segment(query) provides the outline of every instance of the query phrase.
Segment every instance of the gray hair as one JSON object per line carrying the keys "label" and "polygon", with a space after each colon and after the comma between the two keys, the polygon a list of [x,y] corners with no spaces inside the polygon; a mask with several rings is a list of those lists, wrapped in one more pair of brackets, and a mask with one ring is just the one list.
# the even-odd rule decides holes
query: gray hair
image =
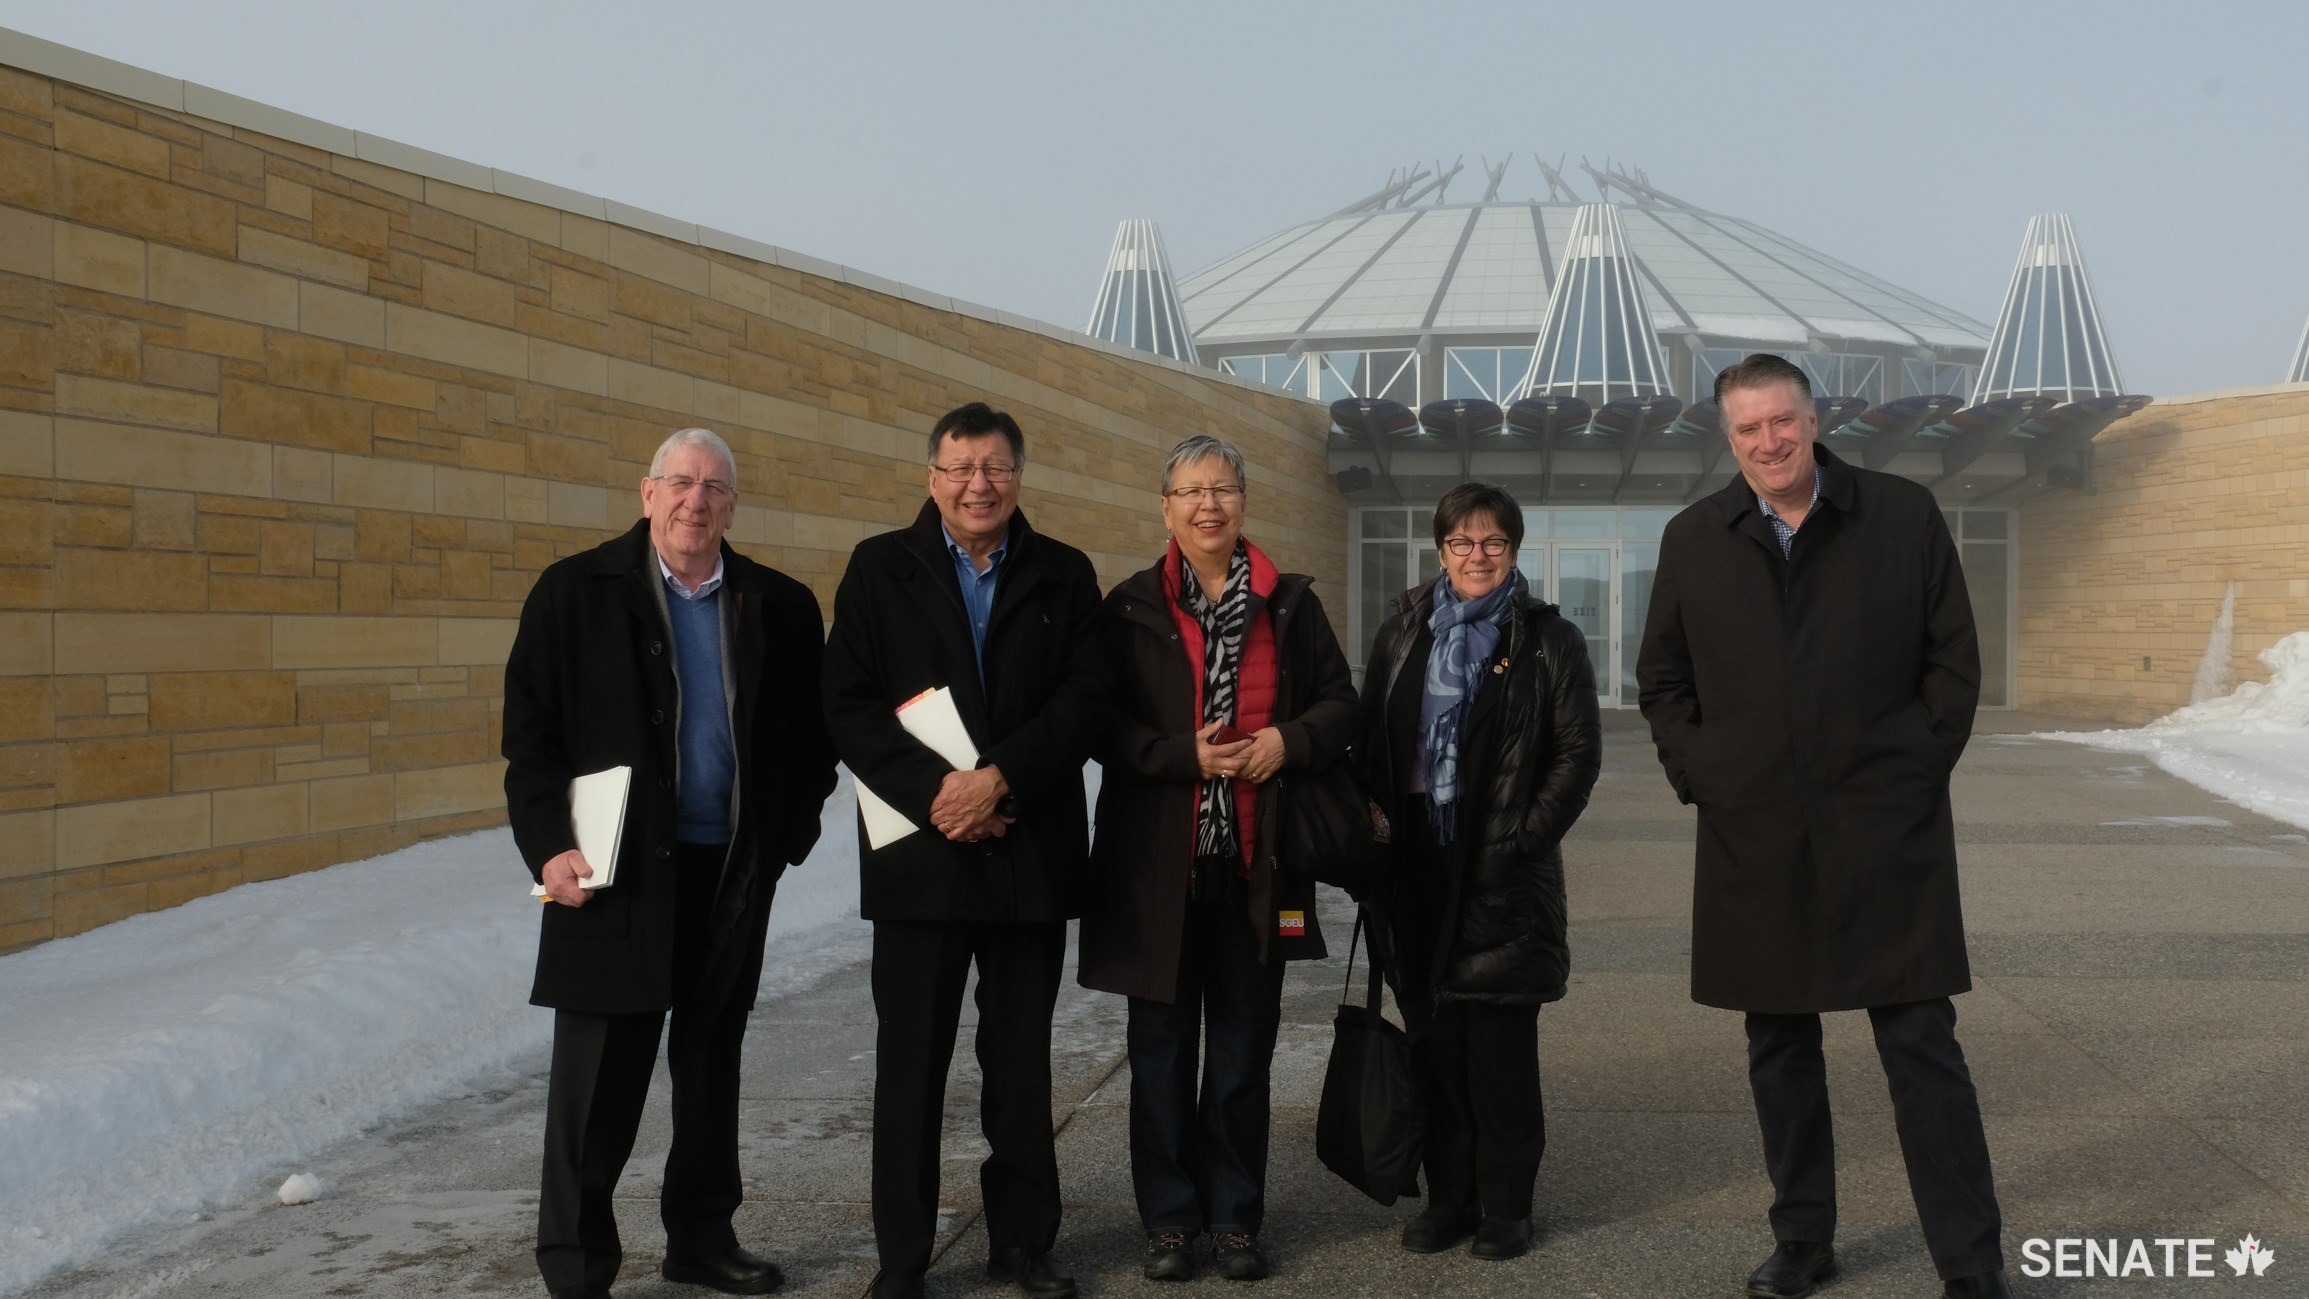
{"label": "gray hair", "polygon": [[1179,442],[1170,452],[1163,467],[1161,490],[1166,493],[1170,490],[1175,472],[1204,458],[1214,456],[1220,458],[1232,472],[1238,484],[1247,485],[1245,460],[1240,450],[1232,444],[1211,435],[1193,435]]}
{"label": "gray hair", "polygon": [[679,429],[667,437],[654,454],[649,467],[649,477],[661,477],[665,459],[676,446],[690,446],[702,449],[716,456],[728,467],[730,486],[735,491],[737,473],[733,453],[727,442],[711,430],[701,427]]}

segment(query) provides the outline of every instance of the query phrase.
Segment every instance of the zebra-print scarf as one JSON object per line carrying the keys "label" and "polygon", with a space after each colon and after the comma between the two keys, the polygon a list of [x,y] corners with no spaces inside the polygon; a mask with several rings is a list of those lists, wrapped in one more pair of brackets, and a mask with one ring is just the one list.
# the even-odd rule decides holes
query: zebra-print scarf
{"label": "zebra-print scarf", "polygon": [[[1235,721],[1240,666],[1248,619],[1251,568],[1246,545],[1239,540],[1230,561],[1226,585],[1215,605],[1209,600],[1183,551],[1179,557],[1179,605],[1199,623],[1203,640],[1201,725]],[[1236,828],[1236,811],[1231,779],[1213,776],[1202,783],[1198,804],[1196,852],[1197,858],[1239,857],[1241,850]]]}

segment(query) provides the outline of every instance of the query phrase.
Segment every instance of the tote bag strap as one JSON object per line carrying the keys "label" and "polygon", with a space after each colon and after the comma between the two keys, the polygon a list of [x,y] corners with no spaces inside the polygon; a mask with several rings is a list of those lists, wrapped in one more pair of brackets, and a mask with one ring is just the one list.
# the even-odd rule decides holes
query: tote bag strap
{"label": "tote bag strap", "polygon": [[[1341,1005],[1350,1004],[1355,956],[1366,917],[1366,909],[1359,905],[1341,997]],[[1368,972],[1366,1006],[1375,1011],[1379,1008],[1384,970],[1375,945]]]}

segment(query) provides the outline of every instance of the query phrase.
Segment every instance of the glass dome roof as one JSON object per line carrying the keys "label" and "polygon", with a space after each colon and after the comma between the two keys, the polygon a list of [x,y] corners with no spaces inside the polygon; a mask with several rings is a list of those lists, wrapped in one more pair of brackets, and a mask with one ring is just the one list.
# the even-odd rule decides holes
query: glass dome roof
{"label": "glass dome roof", "polygon": [[[1184,278],[1180,297],[1198,345],[1222,347],[1269,340],[1538,334],[1580,203],[1566,201],[1488,202],[1347,211],[1277,233]],[[1979,350],[1988,344],[1991,327],[1754,224],[1668,201],[1612,203],[1642,278],[1655,331],[1766,345],[1805,346],[1816,339],[1892,346]]]}

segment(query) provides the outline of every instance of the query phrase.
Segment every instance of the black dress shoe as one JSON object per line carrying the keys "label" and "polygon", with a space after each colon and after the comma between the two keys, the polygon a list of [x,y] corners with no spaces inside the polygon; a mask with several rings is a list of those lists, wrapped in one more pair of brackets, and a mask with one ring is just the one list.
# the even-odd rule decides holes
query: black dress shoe
{"label": "black dress shoe", "polygon": [[1402,1248],[1411,1252],[1425,1254],[1437,1253],[1453,1247],[1476,1233],[1480,1223],[1479,1215],[1474,1210],[1440,1211],[1430,1208],[1413,1218],[1404,1228],[1401,1239]]}
{"label": "black dress shoe", "polygon": [[1771,1256],[1750,1275],[1746,1293],[1756,1299],[1797,1299],[1811,1293],[1819,1283],[1835,1276],[1836,1268],[1831,1244],[1825,1242],[1781,1241]]}
{"label": "black dress shoe", "polygon": [[1217,1238],[1213,1251],[1213,1268],[1223,1278],[1235,1281],[1255,1281],[1268,1278],[1272,1266],[1254,1237],[1245,1233],[1226,1233]]}
{"label": "black dress shoe", "polygon": [[2004,1270],[1999,1270],[1946,1280],[1944,1284],[1944,1299],[2012,1299],[2012,1294]]}
{"label": "black dress shoe", "polygon": [[1519,1257],[1530,1250],[1534,1235],[1533,1223],[1529,1217],[1510,1219],[1487,1218],[1482,1220],[1470,1249],[1471,1256],[1478,1259],[1500,1261]]}
{"label": "black dress shoe", "polygon": [[919,1276],[898,1276],[878,1271],[869,1289],[869,1299],[924,1299],[925,1291],[923,1278]]}
{"label": "black dress shoe", "polygon": [[725,1251],[704,1258],[688,1259],[666,1258],[661,1269],[662,1276],[669,1281],[703,1286],[728,1294],[753,1295],[770,1293],[783,1283],[783,1274],[776,1264],[752,1254],[742,1247],[733,1245]]}
{"label": "black dress shoe", "polygon": [[1193,1279],[1197,1269],[1191,1234],[1181,1232],[1165,1232],[1150,1237],[1146,1252],[1148,1257],[1141,1271],[1147,1280],[1160,1282],[1181,1282]]}
{"label": "black dress shoe", "polygon": [[1059,1272],[1048,1252],[1013,1246],[996,1248],[990,1255],[986,1271],[990,1279],[1012,1281],[1026,1294],[1036,1299],[1070,1299],[1077,1293],[1074,1279]]}

